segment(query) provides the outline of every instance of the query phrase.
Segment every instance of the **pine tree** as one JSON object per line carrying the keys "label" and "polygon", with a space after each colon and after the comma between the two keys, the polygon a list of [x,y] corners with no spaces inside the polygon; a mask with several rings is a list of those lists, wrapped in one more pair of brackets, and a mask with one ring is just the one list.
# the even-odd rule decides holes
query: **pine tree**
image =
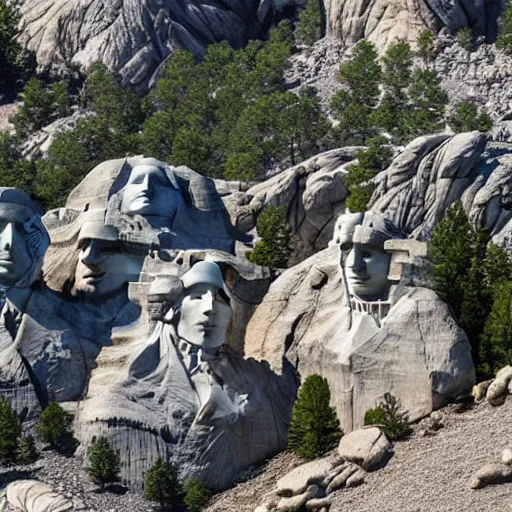
{"label": "pine tree", "polygon": [[407,411],[402,410],[400,402],[395,396],[390,393],[385,393],[383,398],[375,409],[371,409],[365,412],[364,425],[378,425],[390,440],[397,440],[405,438],[410,434],[412,430],[409,426],[409,415]]}
{"label": "pine tree", "polygon": [[23,464],[29,464],[33,463],[37,459],[39,455],[36,448],[34,438],[31,434],[26,436],[22,436],[19,441],[17,455],[18,461]]}
{"label": "pine tree", "polygon": [[464,101],[459,103],[458,103],[449,120],[449,123],[452,129],[457,133],[472,131],[477,130],[483,132],[488,132],[493,127],[493,121],[489,114],[482,112],[479,113],[477,105],[468,101]]}
{"label": "pine tree", "polygon": [[249,260],[256,264],[272,268],[286,268],[291,254],[291,238],[290,231],[283,208],[278,206],[266,205],[257,218],[257,231],[261,239],[256,245],[254,251],[249,254]]}
{"label": "pine tree", "polygon": [[288,435],[288,449],[305,458],[311,459],[322,455],[336,446],[342,435],[335,409],[330,406],[330,390],[326,379],[318,375],[311,375],[304,382],[299,390],[297,399],[294,405]]}
{"label": "pine tree", "polygon": [[184,500],[185,503],[189,512],[199,512],[207,506],[212,496],[213,492],[197,478],[190,478],[185,485],[186,494]]}
{"label": "pine tree", "polygon": [[144,480],[144,499],[157,502],[160,506],[161,510],[171,509],[173,499],[177,496],[180,491],[180,487],[177,470],[172,464],[165,462],[162,458],[158,458],[154,465],[146,472]]}
{"label": "pine tree", "polygon": [[71,433],[69,425],[71,423],[68,415],[59,404],[55,402],[51,402],[41,414],[37,426],[36,433],[38,438],[45,443],[49,443],[52,448],[58,448],[64,441],[70,437]]}
{"label": "pine tree", "polygon": [[107,483],[115,482],[119,480],[120,466],[120,461],[119,456],[115,450],[110,445],[106,437],[101,437],[93,441],[87,450],[87,454],[89,462],[87,470],[93,482],[100,485],[103,490]]}
{"label": "pine tree", "polygon": [[423,59],[427,65],[434,59],[436,53],[435,40],[435,36],[430,30],[426,30],[419,35],[418,42],[418,49],[417,53],[419,57]]}
{"label": "pine tree", "polygon": [[19,10],[19,1],[4,0],[0,0],[0,94],[12,92],[15,88],[15,82],[19,75],[22,52],[22,49],[17,40],[19,32],[20,11]]}
{"label": "pine tree", "polygon": [[299,13],[298,20],[295,25],[295,36],[297,41],[306,45],[312,45],[323,36],[323,26],[321,6],[319,0],[308,0],[304,8],[301,9]]}
{"label": "pine tree", "polygon": [[8,465],[15,462],[17,458],[17,451],[18,441],[21,435],[21,423],[16,413],[12,410],[8,401],[2,399],[0,402],[0,463],[4,465]]}
{"label": "pine tree", "polygon": [[496,46],[501,49],[505,51],[508,55],[512,55],[512,6],[509,2],[507,6],[501,17],[501,24],[498,37],[496,41]]}

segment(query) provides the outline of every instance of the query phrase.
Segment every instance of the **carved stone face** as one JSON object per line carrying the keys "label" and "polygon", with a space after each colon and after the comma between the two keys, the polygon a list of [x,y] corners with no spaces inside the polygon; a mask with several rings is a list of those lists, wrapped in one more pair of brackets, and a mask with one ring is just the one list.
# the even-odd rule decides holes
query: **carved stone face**
{"label": "carved stone face", "polygon": [[137,281],[142,267],[143,257],[134,255],[121,253],[117,242],[95,239],[83,239],[80,243],[80,251],[75,272],[75,281],[72,294],[81,293],[92,296],[107,296],[120,290],[128,281]]}
{"label": "carved stone face", "polygon": [[180,318],[177,327],[177,333],[180,338],[207,351],[213,351],[218,348],[225,342],[227,329],[231,318],[231,308],[221,295],[218,288],[210,284],[199,283],[186,290],[181,306]]}
{"label": "carved stone face", "polygon": [[368,300],[382,298],[386,293],[388,285],[388,278],[390,259],[390,254],[380,248],[366,244],[354,243],[351,248],[347,251],[344,261],[346,279],[350,294]]}
{"label": "carved stone face", "polygon": [[7,286],[11,286],[16,283],[29,272],[33,262],[27,246],[27,238],[22,222],[13,222],[0,218],[0,285]]}
{"label": "carved stone face", "polygon": [[172,216],[183,202],[180,191],[174,188],[163,170],[155,165],[142,164],[134,167],[131,172],[130,177],[123,191],[123,198],[120,212],[131,215],[135,214],[167,217]]}

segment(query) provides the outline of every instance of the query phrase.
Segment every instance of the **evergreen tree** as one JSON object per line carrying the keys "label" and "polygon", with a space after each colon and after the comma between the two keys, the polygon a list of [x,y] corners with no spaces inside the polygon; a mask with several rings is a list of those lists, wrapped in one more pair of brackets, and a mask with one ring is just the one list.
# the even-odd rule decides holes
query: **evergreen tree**
{"label": "evergreen tree", "polygon": [[17,40],[19,32],[18,24],[20,20],[19,1],[15,0],[0,0],[0,95],[7,93],[11,93],[15,88],[15,82],[19,75],[22,55],[22,49]]}
{"label": "evergreen tree", "polygon": [[146,500],[158,502],[161,510],[172,510],[172,500],[180,493],[180,486],[178,478],[178,472],[174,466],[166,462],[162,458],[158,458],[154,465],[146,472],[144,480],[144,496]]}
{"label": "evergreen tree", "polygon": [[19,188],[32,196],[37,198],[34,187],[34,183],[36,175],[36,167],[34,163],[23,158],[20,148],[20,138],[5,133],[0,133],[0,182],[2,186]]}
{"label": "evergreen tree", "polygon": [[185,503],[189,512],[199,512],[205,508],[213,495],[212,491],[197,478],[191,478],[185,485],[186,494],[184,500]]}
{"label": "evergreen tree", "polygon": [[278,206],[266,205],[257,218],[257,231],[261,239],[256,245],[254,251],[249,254],[249,260],[255,264],[272,268],[286,268],[291,254],[291,242],[290,229],[287,222],[285,213],[282,207]]}
{"label": "evergreen tree", "polygon": [[436,51],[435,42],[435,36],[430,30],[426,30],[419,35],[418,42],[418,48],[417,55],[424,60],[427,65],[435,58]]}
{"label": "evergreen tree", "polygon": [[311,46],[318,40],[322,38],[323,34],[323,24],[321,6],[319,0],[308,0],[304,8],[299,11],[298,19],[295,25],[295,37],[298,42]]}
{"label": "evergreen tree", "polygon": [[512,5],[509,1],[507,6],[501,17],[501,23],[498,37],[496,41],[496,46],[501,49],[507,54],[512,55]]}
{"label": "evergreen tree", "polygon": [[439,222],[432,231],[429,243],[429,254],[434,264],[433,271],[434,287],[438,294],[450,304],[454,311],[456,320],[460,320],[468,273],[472,265],[472,260],[475,256],[474,233],[463,208],[460,203],[454,203],[448,210],[444,219]]}
{"label": "evergreen tree", "polygon": [[120,463],[119,455],[110,445],[106,437],[102,437],[93,441],[87,450],[87,454],[89,462],[87,470],[93,482],[100,485],[103,490],[105,484],[119,481]]}
{"label": "evergreen tree", "polygon": [[10,404],[7,400],[1,399],[0,402],[0,463],[4,465],[8,465],[16,462],[18,442],[21,435],[21,424],[19,419],[15,412],[11,408]]}
{"label": "evergreen tree", "polygon": [[39,455],[36,448],[34,439],[32,435],[28,435],[26,436],[22,436],[19,441],[17,453],[17,460],[22,464],[30,464],[36,461]]}
{"label": "evergreen tree", "polygon": [[336,446],[342,435],[335,409],[330,406],[330,390],[326,379],[316,375],[311,375],[304,382],[300,389],[292,411],[292,419],[289,427],[288,438],[288,449],[305,458],[311,459],[322,455]]}
{"label": "evergreen tree", "polygon": [[68,415],[57,402],[51,402],[44,410],[40,416],[36,431],[37,436],[42,442],[49,443],[52,448],[57,448],[70,437],[71,433],[70,428],[70,419]]}
{"label": "evergreen tree", "polygon": [[368,140],[368,149],[359,152],[357,156],[358,162],[349,168],[349,172],[345,177],[345,183],[349,190],[350,194],[346,202],[347,208],[352,212],[363,212],[368,209],[368,205],[374,190],[374,185],[368,182],[379,172],[387,168],[391,162],[393,155],[393,150],[389,147],[387,138],[380,136]]}
{"label": "evergreen tree", "polygon": [[41,81],[34,77],[28,80],[20,95],[23,103],[17,114],[9,119],[14,125],[18,136],[25,137],[47,125],[59,118],[64,117],[69,114],[69,107],[68,84],[64,81],[52,84],[46,88]]}
{"label": "evergreen tree", "polygon": [[364,425],[379,425],[389,440],[397,440],[406,438],[412,431],[409,425],[409,415],[407,411],[403,411],[399,399],[390,393],[385,393],[383,399],[376,408],[366,411],[364,419]]}
{"label": "evergreen tree", "polygon": [[479,349],[479,362],[478,371],[482,377],[491,378],[503,367],[512,363],[512,281],[500,281],[494,286],[492,307],[486,322]]}
{"label": "evergreen tree", "polygon": [[469,52],[475,50],[475,41],[473,32],[471,28],[466,27],[459,30],[456,35],[460,45]]}
{"label": "evergreen tree", "polygon": [[339,81],[349,89],[340,91],[333,96],[332,103],[333,115],[340,121],[336,130],[336,134],[341,143],[362,143],[375,134],[376,128],[371,116],[378,103],[380,93],[379,86],[382,75],[382,71],[375,46],[370,42],[363,40],[356,45],[353,58],[340,66]]}
{"label": "evergreen tree", "polygon": [[479,113],[477,105],[468,101],[464,101],[457,104],[455,110],[448,121],[451,127],[456,133],[467,132],[477,130],[482,132],[486,132],[490,131],[493,125],[493,121],[489,114],[483,112]]}

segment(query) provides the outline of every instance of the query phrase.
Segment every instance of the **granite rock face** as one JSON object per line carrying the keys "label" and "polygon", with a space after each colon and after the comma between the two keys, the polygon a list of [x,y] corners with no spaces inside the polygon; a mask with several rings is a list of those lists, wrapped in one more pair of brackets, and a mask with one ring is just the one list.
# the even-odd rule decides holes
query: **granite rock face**
{"label": "granite rock face", "polygon": [[263,36],[273,17],[274,3],[255,0],[238,0],[230,2],[190,0],[184,2],[152,0],[145,2],[138,0],[107,2],[96,0],[81,1],[77,0],[22,0],[23,42],[28,49],[35,52],[40,69],[80,67],[86,68],[95,61],[101,61],[110,69],[119,73],[125,82],[137,87],[145,88],[162,62],[176,50],[183,49],[190,51],[197,57],[202,57],[208,44],[226,40],[235,47],[242,47],[249,39]]}
{"label": "granite rock face", "polygon": [[508,148],[487,142],[487,137],[479,131],[454,135],[435,135],[420,137],[409,144],[384,173],[377,174],[375,181],[377,187],[370,202],[370,207],[373,211],[383,213],[406,233],[420,239],[428,239],[429,233],[453,202],[461,201],[471,223],[478,228],[486,228],[497,243],[503,243],[512,233],[512,201],[511,197],[512,175],[510,171],[512,164],[512,154]]}
{"label": "granite rock face", "polygon": [[54,492],[50,486],[36,480],[21,480],[8,484],[2,493],[3,497],[2,510],[15,510],[21,512],[68,512],[76,509],[72,501]]}

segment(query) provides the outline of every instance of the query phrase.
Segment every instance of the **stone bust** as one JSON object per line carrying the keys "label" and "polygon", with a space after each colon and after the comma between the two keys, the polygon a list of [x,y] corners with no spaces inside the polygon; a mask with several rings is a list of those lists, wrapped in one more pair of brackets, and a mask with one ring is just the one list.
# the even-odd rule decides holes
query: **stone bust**
{"label": "stone bust", "polygon": [[350,297],[367,301],[387,300],[389,293],[390,283],[388,278],[391,255],[384,248],[384,244],[387,240],[404,238],[403,234],[389,220],[378,214],[370,211],[364,213],[348,214],[341,215],[336,222],[333,239],[331,245],[339,246],[340,254],[340,268],[344,282]]}
{"label": "stone bust", "polygon": [[122,196],[120,209],[121,214],[134,215],[138,214],[148,218],[157,217],[173,218],[180,207],[185,204],[180,190],[177,184],[172,182],[165,170],[162,163],[153,158],[145,158],[135,165],[131,171],[127,182],[121,192]]}
{"label": "stone bust", "polygon": [[38,205],[33,202],[27,194],[14,188],[1,187],[0,192],[0,286],[8,289],[13,287],[18,288],[28,288],[40,275],[44,256],[50,242],[48,234],[41,220],[41,211]]}

